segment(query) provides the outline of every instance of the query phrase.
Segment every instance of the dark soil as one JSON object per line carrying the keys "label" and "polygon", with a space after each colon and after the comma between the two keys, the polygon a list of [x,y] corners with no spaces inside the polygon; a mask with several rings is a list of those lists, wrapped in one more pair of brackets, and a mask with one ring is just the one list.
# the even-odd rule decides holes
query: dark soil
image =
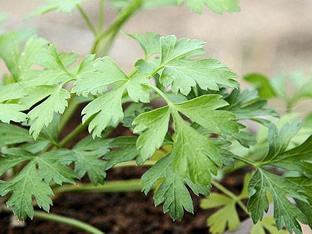
{"label": "dark soil", "polygon": [[[152,195],[146,196],[142,193],[138,192],[132,192],[130,193],[116,193],[112,194],[104,193],[85,194],[75,193],[66,193],[56,199],[50,212],[57,214],[78,219],[88,223],[98,228],[106,233],[120,233],[124,234],[128,233],[135,234],[151,233],[155,234],[168,233],[178,234],[187,233],[209,233],[206,224],[206,220],[212,211],[199,209],[200,198],[193,196],[195,211],[195,215],[186,213],[182,221],[172,221],[168,215],[163,214],[162,206],[155,207],[153,201]],[[0,233],[17,234],[50,234],[58,233],[63,234],[76,233],[84,233],[74,228],[54,223],[39,220],[27,221],[25,227],[10,227],[10,214],[0,214]],[[141,168],[132,168],[130,169],[116,169],[111,171],[108,175],[107,180],[120,179],[129,179],[138,178],[143,174],[145,169]],[[241,188],[243,180],[243,174],[238,172],[230,176],[224,182],[225,186],[231,187],[234,192],[238,193]]]}

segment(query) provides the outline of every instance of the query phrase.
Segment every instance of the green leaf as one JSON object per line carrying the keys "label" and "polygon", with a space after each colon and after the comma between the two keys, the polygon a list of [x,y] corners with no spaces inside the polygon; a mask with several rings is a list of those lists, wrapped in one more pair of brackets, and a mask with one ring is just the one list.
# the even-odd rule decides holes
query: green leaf
{"label": "green leaf", "polygon": [[[221,233],[225,232],[227,225],[230,232],[235,230],[240,226],[240,221],[236,207],[237,203],[237,200],[227,196],[220,194],[216,193],[212,193],[209,197],[201,200],[200,207],[203,209],[211,209],[219,207],[223,207],[217,211],[207,219],[207,224],[210,228],[209,231],[214,234]],[[248,185],[250,178],[250,174],[246,174],[244,178],[244,185],[240,195],[236,197],[240,200],[248,198]]]}
{"label": "green leaf", "polygon": [[190,40],[185,38],[183,39],[178,40],[175,35],[171,35],[169,36],[160,38],[161,50],[161,64],[164,65],[176,60],[189,58],[205,54],[205,52],[202,46],[206,43],[205,42],[197,40]]}
{"label": "green leaf", "polygon": [[26,109],[24,106],[17,104],[0,104],[0,121],[6,123],[10,123],[11,121],[16,122],[22,122],[26,120],[27,116],[27,115],[22,112],[23,111]]}
{"label": "green leaf", "polygon": [[211,133],[215,133],[220,134],[220,133],[231,134],[238,132],[238,127],[236,121],[235,123],[236,116],[228,111],[218,110],[217,109],[221,108],[228,105],[228,103],[222,99],[222,97],[218,95],[204,95],[199,97],[183,103],[175,104],[176,109],[195,122],[199,124],[205,128]]}
{"label": "green leaf", "polygon": [[82,3],[82,2],[86,0],[44,0],[46,1],[46,5],[43,6],[36,9],[36,11],[28,15],[28,17],[34,17],[32,16],[42,15],[48,13],[52,11],[62,12],[69,13],[73,11],[75,9],[77,5]]}
{"label": "green leaf", "polygon": [[130,161],[137,157],[138,156],[138,152],[136,146],[137,137],[117,137],[112,140],[109,144],[109,146],[112,150],[112,151],[104,155],[104,159],[107,160],[105,168],[107,170],[119,163]]}
{"label": "green leaf", "polygon": [[279,154],[285,151],[287,148],[291,140],[299,131],[301,126],[301,122],[299,121],[293,121],[295,122],[285,124],[281,129],[279,133],[277,127],[273,124],[270,126],[268,134],[269,148],[268,154],[266,156],[264,160],[265,161],[274,160],[277,156]]}
{"label": "green leaf", "polygon": [[165,67],[161,73],[160,82],[164,84],[165,87],[172,85],[172,90],[176,93],[180,91],[182,94],[186,95],[190,92],[192,87],[196,87],[197,84],[201,89],[206,90],[208,89],[215,90],[219,89],[218,85],[224,85],[228,87],[237,87],[237,82],[233,79],[237,77],[237,75],[229,70],[225,65],[214,59],[189,60],[192,57],[204,54],[203,47],[203,42],[201,41],[184,39],[177,40],[175,36],[161,37],[161,66]]}
{"label": "green leaf", "polygon": [[[179,174],[174,172],[172,165],[172,158],[170,155],[163,158],[159,161],[150,169],[142,176],[141,180],[143,185],[144,185],[143,190],[146,195],[149,192],[157,182],[161,183],[159,187],[154,195],[155,205],[160,205],[158,204],[164,203],[164,212],[169,214],[174,220],[183,218],[184,210],[193,213],[193,209],[192,200],[183,178]],[[202,185],[200,191],[204,192],[207,196],[208,192],[208,189],[205,190]],[[197,194],[199,192],[198,187],[195,186]]]}
{"label": "green leaf", "polygon": [[160,40],[161,36],[152,32],[146,32],[145,35],[134,34],[130,34],[128,33],[129,36],[138,41],[138,42],[142,48],[145,54],[145,57],[148,58],[153,55],[158,54],[160,54]]}
{"label": "green leaf", "polygon": [[62,86],[50,86],[52,87],[48,87],[51,89],[50,96],[43,102],[37,106],[28,113],[29,118],[29,122],[31,126],[30,129],[30,134],[36,139],[43,128],[48,126],[52,121],[55,113],[63,114],[68,104],[67,99],[71,98],[70,97],[70,93],[66,90],[62,88],[60,87]]}
{"label": "green leaf", "polygon": [[249,119],[256,120],[260,117],[267,116],[279,117],[279,116],[274,110],[265,108],[267,101],[259,99],[259,98],[258,94],[256,90],[248,89],[246,89],[241,92],[237,89],[234,89],[229,96],[225,98],[225,101],[229,103],[229,106],[225,107],[224,109],[231,112],[236,115],[238,119],[242,120],[245,119]]}
{"label": "green leaf", "polygon": [[74,153],[73,157],[69,157],[69,161],[74,161],[75,165],[75,172],[79,179],[83,177],[86,173],[93,184],[96,185],[99,183],[102,184],[104,183],[106,165],[105,161],[101,159],[109,150],[109,144],[111,140],[98,138],[94,140],[90,137],[87,137],[77,144],[73,149]]}
{"label": "green leaf", "polygon": [[76,176],[72,169],[66,166],[61,164],[59,158],[66,157],[66,155],[70,155],[71,156],[73,152],[68,150],[56,150],[54,151],[46,152],[36,159],[36,161],[38,164],[40,170],[39,175],[47,183],[54,182],[57,184],[61,185],[64,183],[69,183],[73,184],[75,183],[74,178],[75,180]]}
{"label": "green leaf", "polygon": [[127,91],[130,98],[135,102],[139,102],[148,103],[150,99],[150,94],[151,88],[148,86],[150,82],[149,83],[148,75],[144,74],[137,74],[131,78],[127,84]]}
{"label": "green leaf", "polygon": [[[143,6],[141,6],[145,9],[149,9],[158,7],[162,6],[171,5],[175,5],[177,4],[177,0],[143,0]],[[114,7],[119,8],[123,8],[128,6],[131,1],[132,0],[110,0]]]}
{"label": "green leaf", "polygon": [[34,159],[35,156],[32,154],[26,151],[19,148],[9,148],[11,149],[6,149],[1,151],[1,153],[5,156],[1,157],[0,158],[0,176],[13,167],[23,162],[28,161]]}
{"label": "green leaf", "polygon": [[201,202],[201,208],[205,209],[209,209],[218,207],[222,206],[222,208],[220,209],[208,218],[207,221],[208,226],[210,227],[209,230],[212,234],[223,233],[224,233],[225,230],[227,226],[230,231],[234,231],[235,230],[239,227],[240,223],[239,217],[236,208],[236,201],[232,199],[227,197],[227,196],[215,193],[212,193],[207,199],[203,199]]}
{"label": "green leaf", "polygon": [[4,146],[12,145],[14,144],[18,144],[26,142],[33,142],[33,139],[29,134],[27,130],[18,126],[0,123],[0,148]]}
{"label": "green leaf", "polygon": [[240,8],[238,4],[239,2],[239,0],[177,0],[178,4],[180,4],[184,2],[187,2],[187,6],[193,11],[197,12],[198,13],[202,13],[203,7],[206,6],[215,12],[221,14],[226,11],[229,12],[235,12],[240,11]]}
{"label": "green leaf", "polygon": [[111,58],[107,57],[100,59],[93,60],[94,56],[91,55],[86,57],[81,63],[77,73],[77,80],[74,84],[72,91],[78,95],[81,95],[86,97],[90,94],[94,95],[98,95],[102,94],[107,91],[107,86],[121,81],[125,81],[128,79],[126,74],[121,70]]}
{"label": "green leaf", "polygon": [[123,94],[127,86],[124,85],[117,87],[113,90],[102,95],[91,102],[84,108],[82,112],[83,116],[83,122],[85,122],[92,118],[89,125],[88,129],[90,133],[92,133],[92,137],[100,137],[103,131],[108,125],[112,126],[116,126],[123,118],[122,99]]}
{"label": "green leaf", "polygon": [[18,83],[11,83],[13,84],[9,84],[2,86],[0,86],[0,102],[9,101],[7,100],[14,99],[18,99],[22,97],[23,97],[23,87]]}
{"label": "green leaf", "polygon": [[216,175],[217,171],[216,165],[221,166],[222,164],[221,156],[218,149],[214,144],[209,138],[202,135],[192,128],[180,117],[178,113],[173,114],[175,125],[175,129],[177,133],[174,141],[172,153],[174,170],[180,174],[184,178],[189,177],[195,184],[209,185],[211,181],[212,175]]}
{"label": "green leaf", "polygon": [[17,215],[20,220],[25,220],[28,216],[33,219],[34,216],[34,210],[32,202],[33,202],[32,198],[34,197],[36,199],[38,206],[48,212],[52,203],[50,196],[54,195],[52,190],[49,185],[42,181],[37,172],[37,170],[34,162],[29,162],[23,169],[15,178],[8,182],[0,184],[0,195],[3,196],[11,192],[13,193],[7,202],[7,206],[12,207],[14,214]]}
{"label": "green leaf", "polygon": [[250,83],[253,84],[258,91],[259,95],[260,98],[267,99],[271,98],[276,96],[274,89],[271,84],[269,78],[261,74],[256,73],[252,73],[245,76],[244,75],[244,80],[245,80]]}
{"label": "green leaf", "polygon": [[253,226],[251,230],[251,234],[266,234],[266,231],[270,233],[271,234],[288,234],[288,232],[283,230],[277,230],[277,229],[274,222],[274,218],[271,216],[267,217],[264,217],[262,221],[260,221]]}
{"label": "green leaf", "polygon": [[21,78],[23,87],[29,87],[47,85],[54,85],[59,84],[66,83],[74,78],[74,75],[65,68],[75,62],[75,58],[77,58],[77,54],[67,53],[58,53],[58,52],[54,44],[49,44],[49,48],[44,48],[37,54],[36,59],[36,64],[44,68],[43,70],[35,70],[35,69],[25,72]]}
{"label": "green leaf", "polygon": [[312,136],[310,136],[304,143],[292,149],[288,150],[284,152],[280,152],[271,163],[269,160],[268,164],[280,167],[290,171],[296,171],[303,174],[308,177],[312,179]]}
{"label": "green leaf", "polygon": [[146,160],[152,157],[156,150],[162,146],[163,142],[168,130],[170,115],[169,107],[167,106],[148,112],[144,113],[140,115],[134,120],[133,124],[137,126],[134,128],[134,133],[142,132],[139,137],[137,141],[137,147],[140,152],[140,156],[145,160]]}
{"label": "green leaf", "polygon": [[278,230],[282,229],[285,225],[289,232],[294,232],[297,234],[302,233],[300,225],[298,222],[306,223],[307,219],[303,212],[289,201],[288,198],[289,197],[300,200],[307,203],[306,195],[305,197],[304,193],[304,189],[300,186],[293,182],[285,178],[272,174],[267,171],[263,169],[258,168],[254,175],[252,177],[249,186],[249,192],[250,198],[248,204],[248,209],[251,213],[254,223],[256,223],[263,218],[263,213],[268,211],[269,207],[269,201],[267,195],[267,191],[269,191],[273,199],[274,209],[274,217],[276,224]]}
{"label": "green leaf", "polygon": [[[206,5],[213,11],[217,13],[221,14],[226,11],[227,12],[231,12],[229,13],[235,12],[239,12],[240,10],[239,4],[239,0],[206,0]],[[192,0],[195,1],[197,0]]]}
{"label": "green leaf", "polygon": [[11,33],[9,34],[4,34],[0,36],[0,56],[5,62],[9,70],[13,76],[16,81],[19,80],[24,73],[29,70],[34,63],[37,55],[48,42],[42,38],[32,37],[26,42],[22,51],[20,49],[20,41],[15,33]]}

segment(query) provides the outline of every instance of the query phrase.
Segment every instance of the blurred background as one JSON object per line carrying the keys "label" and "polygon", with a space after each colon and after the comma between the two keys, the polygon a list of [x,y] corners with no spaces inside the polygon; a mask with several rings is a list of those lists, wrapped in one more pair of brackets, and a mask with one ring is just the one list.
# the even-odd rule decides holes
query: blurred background
{"label": "blurred background", "polygon": [[[207,9],[200,15],[190,12],[185,5],[178,7],[172,6],[160,7],[155,9],[140,11],[121,29],[125,32],[138,33],[150,31],[164,35],[174,34],[180,38],[185,37],[193,39],[199,39],[207,42],[206,47],[209,56],[220,60],[241,76],[253,72],[262,73],[269,77],[274,77],[284,72],[289,73],[301,70],[310,79],[312,55],[312,32],[311,28],[312,22],[312,0],[240,0],[241,12],[221,15],[214,13]],[[0,27],[0,31],[8,31],[26,27],[37,31],[38,35],[56,44],[59,50],[79,52],[82,57],[89,53],[93,40],[93,36],[77,10],[69,14],[55,12],[25,20],[25,16],[43,4],[44,0],[0,0],[0,12],[7,14],[7,22]],[[137,42],[120,32],[109,54],[126,71],[131,71],[136,60],[142,57],[143,53]],[[98,12],[98,1],[90,0],[82,5],[93,22],[97,22]],[[105,26],[109,25],[118,12],[110,4],[105,5]],[[306,108],[307,105],[312,106],[312,101],[306,100],[295,107],[298,112],[308,113],[310,108]],[[273,106],[281,113],[287,109],[277,101],[272,100]],[[0,62],[0,76],[5,70],[4,65]]]}
{"label": "blurred background", "polygon": [[[241,12],[229,14],[219,15],[206,9],[201,15],[190,12],[185,6],[177,7],[164,7],[138,12],[125,26],[122,30],[132,33],[141,33],[147,31],[155,32],[163,35],[174,34],[180,37],[203,40],[207,42],[206,47],[209,56],[219,59],[240,75],[252,72],[260,72],[270,76],[276,75],[283,71],[303,70],[307,75],[311,72],[312,50],[312,32],[311,28],[312,18],[312,0],[241,0]],[[60,50],[79,52],[82,56],[88,53],[93,40],[92,36],[77,10],[71,14],[51,13],[46,15],[25,20],[25,16],[43,4],[43,0],[0,0],[0,12],[7,13],[7,22],[4,27],[9,30],[25,27],[35,28],[39,35],[55,43]],[[136,60],[141,57],[143,53],[136,42],[124,34],[120,34],[111,51],[110,55],[124,68],[130,70]],[[93,21],[97,21],[98,4],[96,0],[90,0],[82,5]],[[107,4],[105,13],[106,25],[111,23],[117,11],[111,6]]]}

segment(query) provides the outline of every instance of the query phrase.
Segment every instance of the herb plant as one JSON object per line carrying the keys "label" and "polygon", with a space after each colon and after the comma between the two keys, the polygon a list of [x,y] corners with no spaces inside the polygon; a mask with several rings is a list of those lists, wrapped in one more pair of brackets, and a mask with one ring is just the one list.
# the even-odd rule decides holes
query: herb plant
{"label": "herb plant", "polygon": [[[35,211],[33,207],[37,206],[48,212],[52,203],[53,195],[68,191],[91,190],[133,191],[141,187],[144,193],[154,192],[155,205],[163,204],[163,208],[174,220],[183,218],[184,211],[193,212],[192,198],[190,194],[210,196],[201,203],[204,208],[224,207],[208,219],[212,233],[222,233],[228,227],[233,231],[239,224],[239,218],[235,209],[236,204],[254,220],[255,230],[274,229],[273,218],[262,217],[268,210],[270,201],[274,203],[274,221],[278,230],[285,228],[290,232],[302,233],[299,222],[312,225],[311,169],[312,151],[312,138],[307,135],[299,142],[293,143],[292,138],[300,131],[301,123],[297,120],[286,124],[279,130],[269,117],[279,117],[276,111],[266,108],[266,100],[260,98],[256,89],[239,90],[238,76],[218,60],[205,57],[204,41],[179,38],[173,35],[162,36],[148,31],[145,35],[127,34],[139,43],[146,56],[137,61],[132,72],[128,75],[109,57],[105,56],[123,24],[138,10],[163,5],[175,5],[185,3],[193,11],[201,13],[205,6],[218,13],[239,11],[238,0],[170,0],[166,1],[146,0],[113,0],[109,1],[121,11],[114,22],[103,33],[103,0],[99,0],[99,26],[94,26],[81,6],[83,0],[48,0],[46,5],[37,9],[30,17],[52,11],[67,12],[78,9],[95,37],[90,54],[79,60],[77,54],[58,51],[56,45],[34,35],[26,39],[18,31],[3,33],[0,37],[0,55],[10,72],[3,80],[0,90],[0,143],[1,150],[0,171],[3,179],[0,183],[0,194],[7,199],[6,206],[21,220],[36,217],[64,223],[95,233],[102,233],[95,228],[81,222],[67,218]],[[137,181],[104,183],[106,171],[115,167],[136,166],[152,166],[141,178],[141,186]],[[216,176],[245,166],[254,168],[253,173],[247,175],[242,193],[238,197],[222,186]],[[267,142],[260,142],[250,133],[242,120],[251,120],[268,129]],[[64,129],[81,103],[85,105],[81,113],[83,122],[63,138]],[[118,125],[123,125],[133,132],[133,136],[108,137]],[[86,174],[94,186],[77,183]],[[166,103],[158,109],[150,103],[155,100],[162,100]],[[262,153],[238,154],[258,147]],[[76,139],[87,130],[91,134],[76,143]],[[213,185],[225,195],[209,192]],[[275,94],[274,90],[263,89],[271,95]],[[243,199],[249,199],[246,208]],[[253,83],[258,78],[249,78]],[[288,199],[293,197],[295,204]]]}

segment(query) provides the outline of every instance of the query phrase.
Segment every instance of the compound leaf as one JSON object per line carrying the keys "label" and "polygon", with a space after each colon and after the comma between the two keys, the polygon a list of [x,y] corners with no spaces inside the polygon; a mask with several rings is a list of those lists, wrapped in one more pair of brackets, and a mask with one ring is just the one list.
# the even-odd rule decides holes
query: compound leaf
{"label": "compound leaf", "polygon": [[109,146],[112,150],[112,151],[104,155],[105,160],[107,160],[105,168],[107,170],[111,168],[115,165],[119,163],[126,162],[134,159],[139,154],[137,150],[136,145],[137,138],[135,137],[117,137],[112,140],[109,144]]}
{"label": "compound leaf", "polygon": [[74,161],[75,165],[75,172],[78,178],[82,178],[86,173],[93,184],[96,185],[99,183],[102,184],[104,183],[104,179],[106,175],[105,171],[106,165],[105,161],[101,159],[105,154],[109,152],[109,144],[111,140],[99,138],[93,140],[91,137],[87,137],[77,144],[73,149],[74,153],[73,157],[68,159]]}
{"label": "compound leaf", "polygon": [[168,130],[170,115],[169,107],[167,106],[148,112],[144,113],[140,115],[134,120],[133,124],[136,125],[134,132],[137,133],[142,132],[139,137],[137,141],[137,147],[140,152],[140,156],[145,160],[151,158],[154,153],[158,148],[162,146],[165,136]]}
{"label": "compound leaf", "polygon": [[34,215],[34,211],[32,197],[36,199],[38,206],[48,212],[52,203],[50,196],[54,195],[52,190],[49,185],[42,181],[42,180],[38,175],[35,162],[29,162],[23,169],[15,178],[8,182],[0,184],[0,191],[1,197],[11,192],[13,193],[7,202],[7,206],[12,207],[14,214],[17,215],[20,220],[25,220],[28,216],[33,219]]}
{"label": "compound leaf", "polygon": [[0,123],[0,147],[27,142],[33,142],[33,139],[29,134],[27,130],[21,127],[13,125],[8,124]]}
{"label": "compound leaf", "polygon": [[237,82],[233,79],[238,76],[232,72],[217,60],[211,59],[189,60],[192,57],[204,54],[203,47],[204,42],[196,40],[181,39],[179,40],[174,36],[169,36],[160,38],[161,44],[161,64],[164,68],[161,73],[160,82],[166,86],[172,85],[172,90],[176,93],[180,91],[182,94],[186,95],[190,92],[192,87],[196,87],[196,85],[205,90],[208,89],[215,90],[219,89],[218,85],[224,85],[228,87],[237,87]]}
{"label": "compound leaf", "polygon": [[116,64],[110,57],[106,57],[99,59],[93,60],[94,56],[90,55],[84,59],[81,63],[77,73],[77,80],[74,84],[72,91],[78,95],[81,95],[87,97],[89,94],[94,95],[98,95],[102,94],[107,91],[107,86],[117,82],[124,81],[128,79],[126,75]]}
{"label": "compound leaf", "polygon": [[91,102],[82,110],[83,118],[83,123],[92,118],[88,128],[93,137],[100,137],[104,129],[109,125],[115,126],[122,120],[124,116],[122,106],[122,97],[126,88],[125,84],[120,86],[115,88],[115,89],[100,96]]}
{"label": "compound leaf", "polygon": [[69,183],[73,184],[75,183],[74,178],[75,180],[76,176],[72,169],[60,163],[59,157],[62,160],[63,157],[68,157],[65,155],[72,155],[72,152],[68,150],[56,150],[54,151],[46,152],[36,159],[36,161],[38,164],[40,170],[39,175],[47,183],[54,182],[57,184],[61,185],[64,183]]}
{"label": "compound leaf", "polygon": [[[164,203],[164,212],[169,214],[174,220],[183,218],[184,210],[193,213],[193,209],[192,200],[188,190],[185,185],[185,181],[179,174],[174,172],[172,165],[172,158],[170,154],[160,160],[150,169],[142,176],[141,180],[143,185],[144,185],[143,190],[146,194],[150,191],[157,182],[161,183],[154,195],[155,205],[159,205],[160,203]],[[202,186],[200,190],[207,195],[209,191],[204,189]],[[198,194],[198,187],[196,191]]]}
{"label": "compound leaf", "polygon": [[248,209],[251,213],[254,223],[256,223],[263,218],[263,213],[268,211],[269,207],[269,201],[267,195],[267,191],[269,191],[273,199],[274,209],[274,217],[276,224],[278,230],[282,229],[284,225],[285,225],[289,232],[302,233],[300,225],[298,222],[306,223],[307,219],[303,212],[297,207],[291,203],[287,198],[290,197],[300,200],[304,202],[308,205],[306,196],[304,194],[304,188],[289,180],[285,178],[272,174],[265,170],[259,168],[251,178],[248,190],[250,197],[248,204]]}

